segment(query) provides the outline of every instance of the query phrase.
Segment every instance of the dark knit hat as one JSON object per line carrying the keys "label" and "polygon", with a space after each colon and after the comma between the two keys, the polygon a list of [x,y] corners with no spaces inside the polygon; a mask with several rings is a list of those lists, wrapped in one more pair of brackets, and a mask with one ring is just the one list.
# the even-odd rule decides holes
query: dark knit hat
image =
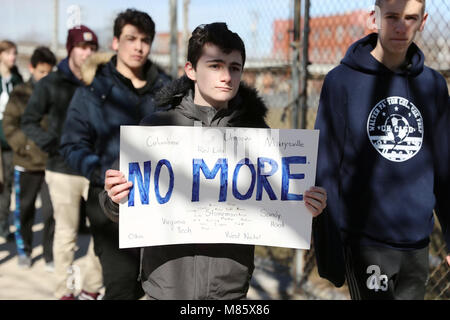
{"label": "dark knit hat", "polygon": [[96,45],[98,49],[98,42],[96,34],[90,29],[87,27],[83,25],[79,25],[74,27],[68,31],[68,34],[66,43],[66,47],[69,57],[72,50],[78,43],[83,42],[95,45]]}

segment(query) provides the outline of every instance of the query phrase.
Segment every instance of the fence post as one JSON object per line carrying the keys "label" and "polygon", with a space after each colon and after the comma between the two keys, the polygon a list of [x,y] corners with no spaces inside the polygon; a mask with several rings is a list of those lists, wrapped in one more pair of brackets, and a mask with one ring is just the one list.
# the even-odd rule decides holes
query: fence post
{"label": "fence post", "polygon": [[[292,102],[293,100],[292,109],[292,128],[295,129],[299,128],[299,110],[300,106],[299,103],[300,81],[299,62],[300,54],[301,10],[301,0],[294,0],[294,31],[292,47],[293,47],[292,62]],[[294,269],[294,286],[297,290],[297,286],[300,282],[303,274],[303,250],[296,250],[295,254]]]}
{"label": "fence post", "polygon": [[302,111],[301,126],[302,130],[307,128],[307,90],[308,80],[309,48],[309,37],[310,29],[309,25],[310,17],[310,0],[304,0],[304,20],[302,42],[302,51],[303,49],[301,66],[302,90],[300,97],[300,107]]}
{"label": "fence post", "polygon": [[[308,72],[307,68],[309,63],[308,48],[309,50],[309,20],[310,0],[304,0],[304,7],[303,32],[301,44],[302,44],[301,68],[300,77],[299,76],[299,70],[297,67],[295,74],[293,71],[293,80],[295,83],[296,100],[294,105],[296,112],[294,112],[295,122],[296,126],[293,128],[298,128],[298,110],[301,109],[302,113],[300,127],[302,129],[307,129],[307,90]],[[295,281],[296,287],[300,284],[303,277],[304,265],[304,250],[296,250],[295,259]],[[294,35],[296,30],[298,31],[298,37],[300,34],[300,1],[296,0],[296,7],[299,6],[295,13],[294,27],[296,20],[298,23],[298,27],[294,29]],[[301,79],[302,89],[299,96],[299,89],[300,81]],[[298,60],[299,46],[297,46],[297,58]]]}
{"label": "fence post", "polygon": [[189,10],[190,0],[183,0],[183,51],[182,49],[183,54],[183,58],[187,57],[187,53],[189,34],[188,20],[189,14]]}
{"label": "fence post", "polygon": [[291,67],[292,77],[292,102],[293,100],[292,109],[292,122],[291,126],[295,129],[298,128],[299,102],[298,98],[299,96],[299,82],[300,78],[299,69],[300,43],[300,30],[301,8],[301,0],[294,0],[294,19],[293,23],[294,27],[293,37],[293,41],[291,45],[293,49],[292,56],[292,63]]}
{"label": "fence post", "polygon": [[170,0],[170,14],[169,12],[170,18],[170,73],[173,79],[178,78],[178,40],[177,17],[177,0]]}

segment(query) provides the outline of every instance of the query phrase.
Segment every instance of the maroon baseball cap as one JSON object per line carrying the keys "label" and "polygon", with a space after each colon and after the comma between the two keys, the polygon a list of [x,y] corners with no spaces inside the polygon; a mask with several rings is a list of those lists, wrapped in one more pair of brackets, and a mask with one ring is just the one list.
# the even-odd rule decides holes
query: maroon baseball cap
{"label": "maroon baseball cap", "polygon": [[68,54],[69,57],[70,55],[71,51],[78,43],[83,42],[95,45],[98,49],[98,40],[96,35],[92,30],[87,27],[83,25],[78,25],[80,26],[76,26],[71,29],[69,29],[66,43],[66,47]]}

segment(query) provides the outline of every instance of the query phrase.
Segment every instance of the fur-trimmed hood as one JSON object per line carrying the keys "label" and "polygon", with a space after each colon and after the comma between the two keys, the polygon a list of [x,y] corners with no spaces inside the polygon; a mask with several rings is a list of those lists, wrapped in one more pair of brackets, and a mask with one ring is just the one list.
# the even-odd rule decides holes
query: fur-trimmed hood
{"label": "fur-trimmed hood", "polygon": [[82,81],[87,85],[90,85],[93,81],[99,66],[108,63],[114,55],[114,53],[106,52],[99,52],[93,54],[86,59],[81,68]]}
{"label": "fur-trimmed hood", "polygon": [[[218,110],[215,118],[219,116],[226,119],[228,126],[257,127],[268,127],[265,121],[268,109],[261,97],[258,95],[257,90],[249,86],[245,83],[241,82],[238,92],[235,97],[229,103],[228,110]],[[192,81],[186,75],[172,82],[159,91],[156,96],[156,102],[158,107],[162,109],[175,109],[180,112],[185,116],[191,118],[195,118],[198,113],[198,109],[193,103],[193,99],[194,85]]]}
{"label": "fur-trimmed hood", "polygon": [[64,156],[66,164],[89,179],[92,186],[100,186],[104,185],[104,174],[120,153],[120,125],[137,125],[147,115],[154,113],[156,106],[154,97],[156,92],[169,82],[170,78],[153,63],[148,59],[142,70],[146,80],[145,86],[138,88],[134,87],[132,81],[121,74],[116,67],[118,57],[104,54],[95,54],[90,57],[83,66],[83,81],[88,84],[75,91],[68,108],[64,125],[66,129],[61,136],[58,152]]}
{"label": "fur-trimmed hood", "polygon": [[[99,52],[91,55],[82,65],[81,70],[82,80],[85,85],[90,86],[94,82],[94,78],[99,74],[100,70],[105,70],[101,73],[108,78],[113,74],[122,79],[127,79],[117,71],[115,67],[116,63],[116,57],[115,53],[107,52]],[[157,82],[159,78],[163,77],[165,82],[169,81],[170,79],[165,73],[162,68],[157,65],[149,60],[148,59],[144,66],[144,70],[146,74],[147,85],[150,89]],[[109,63],[109,68],[102,68],[108,65]],[[125,80],[129,82],[129,79]]]}

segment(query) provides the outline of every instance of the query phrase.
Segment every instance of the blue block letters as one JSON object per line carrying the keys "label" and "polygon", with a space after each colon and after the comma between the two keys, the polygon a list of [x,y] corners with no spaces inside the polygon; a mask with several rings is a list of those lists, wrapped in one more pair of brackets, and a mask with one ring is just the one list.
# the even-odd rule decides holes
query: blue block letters
{"label": "blue block letters", "polygon": [[[255,187],[256,185],[256,200],[261,202],[264,190],[271,201],[278,199],[272,186],[274,182],[273,180],[279,166],[275,160],[264,157],[258,157],[256,166],[247,158],[240,160],[234,169],[232,177],[232,193],[235,199],[240,200],[247,200],[252,198]],[[219,157],[211,171],[203,159],[192,159],[192,188],[191,201],[196,202],[200,201],[200,188],[201,170],[206,179],[215,179],[220,170],[220,187],[218,201],[223,202],[227,201],[228,178],[228,159]],[[128,206],[135,206],[135,186],[138,187],[141,204],[145,205],[149,204],[151,167],[151,161],[147,161],[143,163],[144,171],[142,174],[139,162],[131,162],[128,167],[129,171],[128,180],[133,182],[128,199]],[[175,178],[173,169],[169,160],[161,159],[156,166],[154,176],[154,190],[156,199],[159,204],[164,204],[170,201],[175,184]],[[290,180],[300,180],[305,179],[305,173],[291,173],[290,164],[307,164],[307,159],[303,156],[293,156],[289,157],[282,157],[281,170],[281,201],[303,201],[303,195],[299,194],[289,193]],[[247,166],[251,174],[251,182],[245,194],[239,192],[237,183],[240,171],[243,166]],[[160,173],[163,166],[167,168],[169,175],[169,186],[164,198],[160,193]],[[267,163],[270,167],[270,171],[266,172],[264,170]],[[269,180],[272,176],[272,185]]]}

